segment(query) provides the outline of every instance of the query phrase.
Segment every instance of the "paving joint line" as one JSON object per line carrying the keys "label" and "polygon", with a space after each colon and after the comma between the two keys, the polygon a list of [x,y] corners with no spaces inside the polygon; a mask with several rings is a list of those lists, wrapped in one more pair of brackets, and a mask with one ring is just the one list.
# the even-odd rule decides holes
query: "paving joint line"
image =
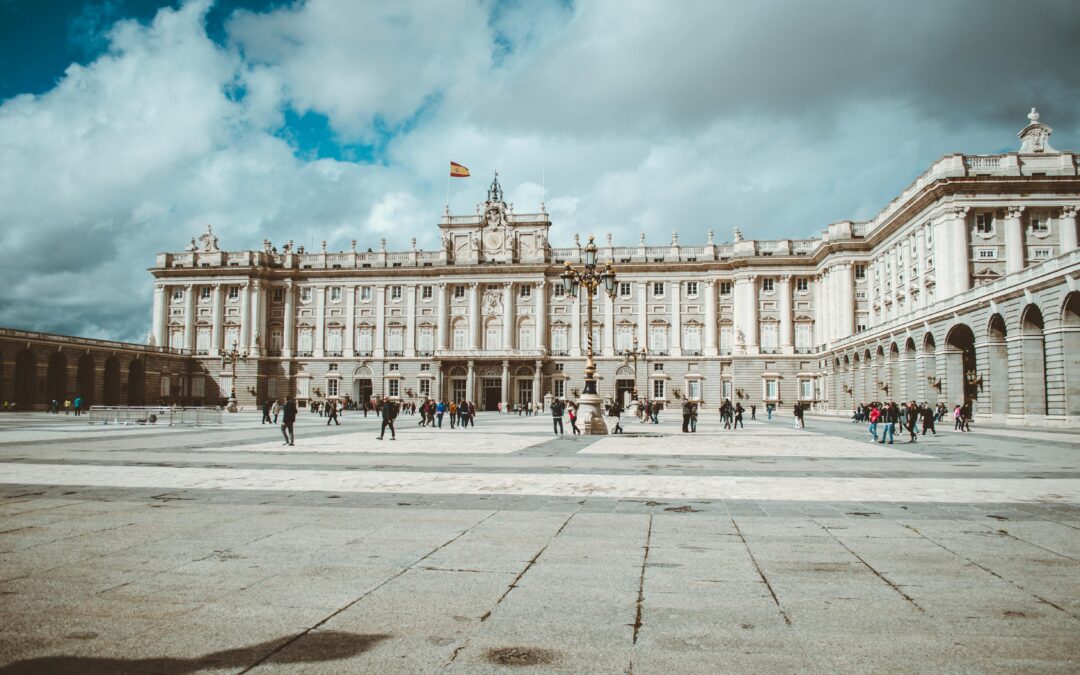
{"label": "paving joint line", "polygon": [[984,523],[979,523],[998,535],[1007,537],[1014,540],[1028,545],[1066,559],[1076,563],[1080,563],[1080,559],[1075,558],[1071,556],[1027,540],[1016,536],[1003,529],[997,528],[992,525]]}
{"label": "paving joint line", "polygon": [[[646,538],[642,563],[639,579],[639,586],[636,604],[636,612],[633,627],[632,644],[636,645],[642,625],[642,621],[644,594],[644,584],[648,558],[651,546],[651,537],[653,526],[653,514],[651,511],[649,514]],[[632,659],[631,661],[631,672],[632,670]]]}
{"label": "paving joint line", "polygon": [[810,519],[810,521],[822,528],[830,537],[846,550],[877,577],[885,583],[919,611],[926,614],[926,610],[922,607],[910,596],[902,590],[898,585],[881,573],[835,535],[828,527],[817,522],[816,520]]}
{"label": "paving joint line", "polygon": [[1011,585],[1034,598],[1040,602],[1052,607],[1076,620],[1080,621],[1080,616],[1037,594],[1029,590],[1012,580],[997,573],[985,566],[968,557],[953,550],[924,534],[912,525],[904,524],[903,526],[927,541],[958,557],[972,565],[998,579]]}
{"label": "paving joint line", "polygon": [[785,624],[792,625],[792,620],[783,608],[778,599],[778,597],[770,582],[752,552],[740,528],[734,518],[729,516],[733,525],[751,560],[760,578],[765,585],[784,620]]}
{"label": "paving joint line", "polygon": [[437,546],[425,554],[380,583],[364,592],[359,596],[331,613],[324,618],[280,645],[247,667],[239,671],[240,675],[247,673],[264,663],[278,653],[295,643],[334,618],[355,605],[376,591],[402,576],[417,565],[474,530],[499,512],[493,511],[482,519],[459,533],[444,543]]}

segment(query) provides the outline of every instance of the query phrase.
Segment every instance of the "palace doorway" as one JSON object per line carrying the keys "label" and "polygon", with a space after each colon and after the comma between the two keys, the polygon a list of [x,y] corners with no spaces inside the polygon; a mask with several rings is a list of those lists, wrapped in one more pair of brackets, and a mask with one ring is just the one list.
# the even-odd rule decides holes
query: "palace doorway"
{"label": "palace doorway", "polygon": [[502,390],[501,382],[500,378],[481,378],[482,409],[486,411],[497,411],[501,400]]}

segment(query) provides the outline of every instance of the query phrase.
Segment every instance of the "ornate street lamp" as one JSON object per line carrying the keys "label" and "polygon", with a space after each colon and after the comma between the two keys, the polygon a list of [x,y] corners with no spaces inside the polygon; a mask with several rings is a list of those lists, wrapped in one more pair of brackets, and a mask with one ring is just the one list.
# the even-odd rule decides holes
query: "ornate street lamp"
{"label": "ornate street lamp", "polygon": [[637,335],[633,336],[632,349],[619,350],[618,355],[624,357],[624,363],[633,363],[633,378],[632,405],[639,405],[639,398],[637,385],[638,381],[638,372],[637,363],[640,358],[647,366],[648,350],[643,347],[639,349]]}
{"label": "ornate street lamp", "polygon": [[241,352],[237,348],[237,344],[235,341],[231,350],[224,351],[222,355],[222,368],[224,369],[227,365],[231,365],[231,389],[226,410],[233,413],[238,412],[238,408],[235,391],[237,378],[236,371],[236,363],[241,360],[246,360],[248,354],[247,349]]}
{"label": "ornate street lamp", "polygon": [[565,263],[565,271],[560,275],[564,290],[576,298],[582,285],[586,291],[587,313],[587,358],[585,372],[583,393],[577,402],[580,419],[587,434],[608,434],[602,413],[602,399],[598,396],[596,388],[596,366],[594,361],[592,304],[594,296],[601,287],[613,301],[615,294],[615,272],[610,262],[605,265],[601,271],[597,272],[597,248],[591,235],[584,250],[585,256],[584,270],[574,270],[569,262]]}

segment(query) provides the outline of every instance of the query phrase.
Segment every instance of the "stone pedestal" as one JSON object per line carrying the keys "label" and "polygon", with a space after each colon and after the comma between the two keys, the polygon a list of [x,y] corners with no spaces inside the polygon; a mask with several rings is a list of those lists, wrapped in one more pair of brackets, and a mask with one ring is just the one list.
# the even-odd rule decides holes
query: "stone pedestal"
{"label": "stone pedestal", "polygon": [[603,399],[598,395],[585,393],[577,401],[578,424],[583,434],[590,435],[608,435],[608,430],[603,415]]}

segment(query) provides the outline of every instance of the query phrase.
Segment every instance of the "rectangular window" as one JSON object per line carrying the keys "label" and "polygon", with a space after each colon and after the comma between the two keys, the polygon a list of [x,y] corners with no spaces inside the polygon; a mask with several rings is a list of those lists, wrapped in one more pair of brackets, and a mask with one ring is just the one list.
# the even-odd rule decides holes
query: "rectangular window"
{"label": "rectangular window", "polygon": [[485,349],[490,350],[497,350],[501,349],[501,326],[491,326],[486,329],[485,334]]}
{"label": "rectangular window", "polygon": [[774,401],[778,399],[778,380],[774,379],[766,379],[764,382],[764,399],[767,400]]}
{"label": "rectangular window", "polygon": [[220,396],[225,397],[231,397],[233,393],[233,383],[231,374],[221,376],[220,381]]}
{"label": "rectangular window", "polygon": [[298,342],[298,351],[309,354],[312,352],[313,346],[313,337],[311,329],[300,330]]}
{"label": "rectangular window", "polygon": [[554,370],[557,372],[563,372],[564,368],[564,364],[560,363],[556,363],[555,365],[554,363]]}
{"label": "rectangular window", "polygon": [[467,342],[466,329],[461,327],[455,327],[453,334],[453,350],[463,350],[467,348]]}
{"label": "rectangular window", "polygon": [[341,287],[330,287],[329,292],[331,302],[340,302],[342,297],[342,291]]}
{"label": "rectangular window", "polygon": [[388,389],[388,395],[391,397],[399,397],[400,385],[399,380],[395,379],[391,379],[387,381]]}
{"label": "rectangular window", "polygon": [[730,355],[732,351],[733,334],[733,330],[732,326],[722,326],[720,329],[720,353],[723,355]]}
{"label": "rectangular window", "polygon": [[800,380],[800,399],[805,401],[806,400],[813,400],[813,381],[806,379]]}
{"label": "rectangular window", "polygon": [[691,400],[700,400],[700,381],[695,379],[696,380],[688,380],[686,384],[687,398]]}
{"label": "rectangular window", "polygon": [[565,290],[561,283],[553,286],[554,289],[553,292],[554,297],[563,297],[565,294]]}
{"label": "rectangular window", "polygon": [[653,295],[658,298],[663,297],[665,293],[665,286],[664,282],[653,282]]}
{"label": "rectangular window", "polygon": [[553,396],[556,398],[565,398],[565,381],[561,379],[553,380]]}
{"label": "rectangular window", "polygon": [[389,363],[388,366],[389,371],[398,371],[399,369],[399,365],[401,364],[395,363]]}
{"label": "rectangular window", "polygon": [[623,325],[617,327],[616,345],[616,349],[621,351],[626,350],[631,350],[633,347],[633,338],[635,330],[635,327],[631,325]]}
{"label": "rectangular window", "polygon": [[160,382],[160,394],[162,397],[166,397],[170,396],[170,377],[167,375],[162,375]]}
{"label": "rectangular window", "polygon": [[390,287],[390,300],[400,300],[402,297],[402,286],[395,285]]}
{"label": "rectangular window", "polygon": [[421,286],[421,300],[429,300],[433,298],[433,287],[429,285]]}
{"label": "rectangular window", "polygon": [[431,380],[426,378],[418,380],[418,387],[419,393],[422,398],[429,398],[431,394]]}
{"label": "rectangular window", "polygon": [[401,354],[403,350],[404,337],[403,334],[403,329],[399,327],[394,327],[389,330],[387,338],[387,351],[394,353]]}
{"label": "rectangular window", "polygon": [[172,301],[179,301],[183,300],[184,295],[184,291],[179,288],[175,288],[172,293]]}
{"label": "rectangular window", "polygon": [[1038,214],[1031,214],[1029,217],[1029,225],[1033,233],[1043,233],[1048,232],[1048,222],[1045,216]]}
{"label": "rectangular window", "polygon": [[988,235],[993,234],[994,229],[993,226],[994,221],[992,213],[977,213],[975,216],[975,227],[978,234]]}
{"label": "rectangular window", "polygon": [[339,382],[337,378],[331,378],[326,381],[327,387],[327,395],[330,397],[336,397],[338,394],[338,388]]}
{"label": "rectangular window", "polygon": [[360,355],[370,355],[373,350],[373,331],[369,328],[362,328],[358,330],[357,337],[357,350]]}
{"label": "rectangular window", "polygon": [[653,392],[653,399],[665,399],[666,381],[662,379],[655,379],[652,386]]}
{"label": "rectangular window", "polygon": [[694,298],[698,296],[698,282],[686,282],[686,293],[688,298]]}
{"label": "rectangular window", "polygon": [[297,378],[296,384],[297,399],[305,399],[309,397],[310,378],[305,377]]}
{"label": "rectangular window", "polygon": [[807,323],[798,323],[795,327],[795,344],[796,350],[802,352],[811,350],[811,324]]}
{"label": "rectangular window", "polygon": [[361,301],[370,301],[372,297],[372,288],[369,286],[361,286],[360,289],[360,297]]}
{"label": "rectangular window", "polygon": [[303,303],[309,303],[312,298],[312,287],[302,287],[300,290],[300,301]]}
{"label": "rectangular window", "polygon": [[284,297],[284,288],[274,288],[272,292],[272,298],[273,302],[282,302]]}
{"label": "rectangular window", "polygon": [[1052,251],[1050,248],[1036,248],[1032,250],[1032,259],[1047,259],[1051,257]]}
{"label": "rectangular window", "polygon": [[[426,353],[430,353],[433,351],[434,337],[434,329],[429,326],[423,326],[419,329],[418,338],[418,344],[417,349],[421,352]],[[430,364],[421,364],[425,366]]]}
{"label": "rectangular window", "polygon": [[453,297],[456,299],[464,299],[466,295],[466,288],[464,284],[454,285]]}
{"label": "rectangular window", "polygon": [[523,284],[519,286],[519,297],[522,299],[527,299],[531,298],[531,293],[532,289],[531,285],[527,284]]}
{"label": "rectangular window", "polygon": [[978,259],[985,260],[991,260],[996,259],[997,255],[996,249],[988,248],[981,248],[977,250],[977,255]]}
{"label": "rectangular window", "polygon": [[668,346],[668,328],[664,325],[655,325],[650,327],[649,338],[649,343],[650,352],[663,354],[667,352]]}
{"label": "rectangular window", "polygon": [[723,281],[720,284],[720,295],[724,296],[727,295],[731,295],[732,291],[732,283]]}
{"label": "rectangular window", "polygon": [[808,278],[797,278],[796,281],[796,290],[800,292],[804,292],[808,291]]}
{"label": "rectangular window", "polygon": [[662,363],[654,363],[653,366],[654,372],[663,372],[664,370],[664,364]]}
{"label": "rectangular window", "polygon": [[772,354],[778,352],[778,325],[774,322],[764,322],[760,325],[761,339],[761,348],[763,353]]}
{"label": "rectangular window", "polygon": [[865,279],[866,273],[866,266],[863,264],[856,264],[854,267],[854,279]]}
{"label": "rectangular window", "polygon": [[210,287],[204,286],[200,288],[200,298],[204,300],[209,300],[211,295],[211,291]]}
{"label": "rectangular window", "polygon": [[238,299],[239,295],[239,286],[230,286],[228,289],[228,300],[234,300]]}
{"label": "rectangular window", "polygon": [[618,293],[620,297],[629,297],[631,294],[631,284],[628,282],[620,282],[619,285],[619,293]]}
{"label": "rectangular window", "polygon": [[770,278],[766,278],[762,280],[762,290],[766,292],[772,292],[774,289],[774,279]]}
{"label": "rectangular window", "polygon": [[730,400],[732,396],[732,383],[729,379],[722,382],[722,399]]}
{"label": "rectangular window", "polygon": [[430,371],[430,368],[431,364],[429,363],[424,363],[420,364],[420,370],[423,371]]}
{"label": "rectangular window", "polygon": [[552,333],[552,350],[557,353],[565,353],[567,350],[567,340],[568,332],[566,326],[558,326],[553,328]]}
{"label": "rectangular window", "polygon": [[272,351],[279,352],[283,347],[283,332],[281,328],[271,328],[270,344],[270,348]]}
{"label": "rectangular window", "polygon": [[277,378],[269,378],[267,382],[267,394],[268,398],[272,399],[276,399],[277,395]]}
{"label": "rectangular window", "polygon": [[330,329],[327,334],[327,343],[326,348],[330,353],[340,354],[342,350],[342,333],[341,329]]}
{"label": "rectangular window", "polygon": [[696,325],[685,326],[684,335],[684,342],[683,349],[691,355],[701,352],[701,327]]}
{"label": "rectangular window", "polygon": [[196,335],[196,349],[197,353],[202,354],[208,353],[210,345],[210,329],[198,329]]}

